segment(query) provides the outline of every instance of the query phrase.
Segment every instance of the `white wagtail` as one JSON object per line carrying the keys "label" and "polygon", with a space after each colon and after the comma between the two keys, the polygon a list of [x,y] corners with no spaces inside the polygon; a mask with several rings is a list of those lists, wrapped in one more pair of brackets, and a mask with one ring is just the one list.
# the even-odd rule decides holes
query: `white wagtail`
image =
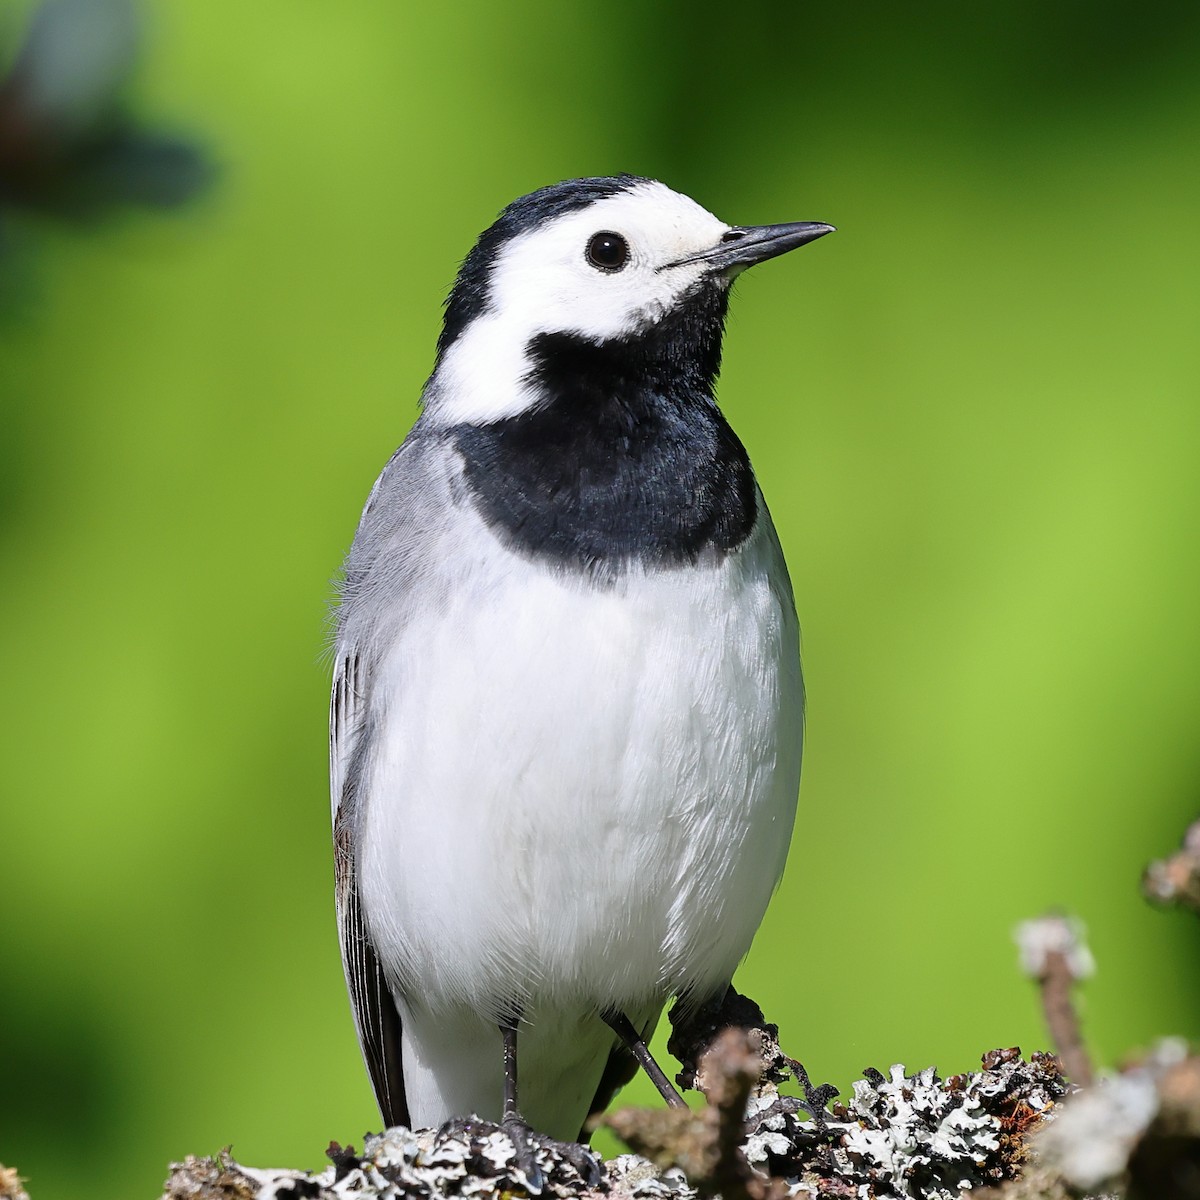
{"label": "white wagtail", "polygon": [[645,1047],[668,997],[702,1001],[723,993],[752,940],[783,869],[794,818],[801,762],[803,695],[793,594],[778,540],[744,449],[713,400],[730,286],[739,271],[832,232],[823,222],[733,227],[657,181],[623,176],[572,180],[513,201],[467,255],[450,295],[420,418],[373,486],[348,556],[338,612],[331,724],[331,774],[341,948],[360,1044],[387,1124],[434,1125],[473,1114],[503,1122],[516,1136],[573,1139],[641,1062],[669,1101],[682,1104]]}

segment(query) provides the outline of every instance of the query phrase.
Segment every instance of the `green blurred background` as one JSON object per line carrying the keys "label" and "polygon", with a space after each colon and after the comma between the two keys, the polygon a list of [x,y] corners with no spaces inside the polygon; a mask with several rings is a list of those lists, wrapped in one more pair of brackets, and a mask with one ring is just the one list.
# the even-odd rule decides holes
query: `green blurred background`
{"label": "green blurred background", "polygon": [[838,235],[745,277],[733,305],[721,395],[771,502],[797,585],[811,710],[801,811],[787,877],[740,977],[817,1079],[845,1086],[867,1064],[966,1070],[991,1046],[1046,1043],[1034,993],[1016,970],[1011,927],[1054,904],[1087,921],[1100,972],[1085,994],[1086,1033],[1104,1064],[1163,1032],[1200,1036],[1200,923],[1147,908],[1136,891],[1145,860],[1171,850],[1198,805],[1200,688],[1200,7],[1140,0],[842,5],[578,3],[403,5],[394,0],[161,3],[148,8],[149,37],[133,90],[136,109],[204,140],[222,170],[218,185],[188,209],[77,230],[25,222],[37,242],[30,289],[0,329],[0,654],[5,668],[0,829],[0,1159],[26,1174],[35,1198],[156,1196],[168,1160],[229,1144],[249,1164],[317,1166],[329,1138],[357,1143],[378,1121],[351,1028],[335,946],[326,793],[326,611],[333,577],[372,479],[414,418],[449,282],[474,237],[511,197],[560,178],[625,170],[661,178],[734,222],[827,219]]}

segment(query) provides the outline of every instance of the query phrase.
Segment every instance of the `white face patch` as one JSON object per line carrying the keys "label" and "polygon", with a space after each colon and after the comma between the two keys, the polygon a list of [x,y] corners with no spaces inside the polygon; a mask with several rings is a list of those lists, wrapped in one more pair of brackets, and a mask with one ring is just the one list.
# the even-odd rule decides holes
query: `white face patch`
{"label": "white face patch", "polygon": [[[481,423],[514,416],[536,400],[524,381],[530,366],[524,349],[537,334],[564,332],[599,341],[630,335],[660,320],[707,272],[704,263],[672,264],[714,248],[730,227],[695,202],[657,182],[646,180],[512,239],[501,252],[491,270],[488,310],[470,324],[448,349],[424,399],[431,418],[447,423]],[[588,242],[602,231],[619,235],[628,246],[628,258],[619,270],[601,270],[588,259]]]}

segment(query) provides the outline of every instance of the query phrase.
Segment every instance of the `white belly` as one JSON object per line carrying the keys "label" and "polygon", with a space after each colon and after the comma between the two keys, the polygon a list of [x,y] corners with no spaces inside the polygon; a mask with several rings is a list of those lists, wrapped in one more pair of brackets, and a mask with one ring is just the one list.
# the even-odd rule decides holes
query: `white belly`
{"label": "white belly", "polygon": [[481,551],[476,574],[399,640],[376,680],[372,706],[381,723],[367,771],[359,886],[371,934],[394,989],[432,1015],[470,1009],[486,1019],[515,1007],[536,1024],[538,1012],[591,1014],[606,1006],[650,1012],[669,995],[691,988],[702,995],[724,985],[748,948],[782,868],[792,827],[800,763],[803,702],[791,601],[766,582],[775,541],[760,528],[743,549],[717,566],[627,575],[613,585],[596,585],[513,558],[494,542]]}

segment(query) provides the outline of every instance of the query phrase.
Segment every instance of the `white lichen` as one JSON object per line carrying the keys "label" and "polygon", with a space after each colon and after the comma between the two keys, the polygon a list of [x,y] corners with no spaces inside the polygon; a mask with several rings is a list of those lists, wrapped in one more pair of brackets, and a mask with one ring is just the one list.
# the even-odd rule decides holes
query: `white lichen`
{"label": "white lichen", "polygon": [[1086,927],[1076,918],[1061,914],[1049,914],[1019,924],[1013,934],[1019,950],[1021,970],[1030,978],[1041,979],[1047,974],[1049,956],[1054,953],[1061,955],[1073,980],[1078,981],[1090,978],[1095,972],[1095,960],[1086,943]]}
{"label": "white lichen", "polygon": [[818,1122],[800,1119],[798,1103],[781,1099],[774,1084],[761,1085],[746,1114],[750,1131],[745,1144],[748,1162],[758,1170],[785,1178],[793,1196],[820,1194],[822,1179],[855,1188],[858,1196],[902,1200],[953,1200],[971,1187],[999,1181],[1008,1176],[1003,1121],[1020,1111],[1023,1123],[1034,1123],[1049,1112],[1065,1089],[1056,1061],[1043,1055],[1026,1064],[1014,1050],[991,1054],[988,1069],[942,1082],[932,1066],[911,1076],[895,1064],[886,1077],[876,1071],[854,1084],[853,1097]]}
{"label": "white lichen", "polygon": [[[813,1121],[800,1100],[779,1093],[784,1070],[772,1071],[751,1094],[746,1113],[745,1157],[754,1171],[781,1179],[796,1200],[832,1195],[873,1200],[959,1200],[964,1190],[1011,1177],[1015,1129],[1033,1127],[1066,1090],[1055,1058],[1042,1054],[1025,1063],[1015,1049],[988,1054],[984,1070],[942,1081],[932,1067],[910,1076],[898,1064],[885,1076],[875,1071],[855,1084],[852,1099]],[[459,1197],[493,1200],[535,1192],[509,1136],[495,1125],[471,1120],[434,1130],[397,1128],[367,1138],[361,1154],[332,1148],[332,1165],[317,1173],[257,1170],[239,1166],[226,1154],[215,1160],[190,1160],[176,1169],[167,1188],[171,1198],[247,1195],[257,1200],[439,1200]],[[569,1149],[535,1139],[531,1144],[543,1196],[579,1200],[696,1200],[697,1191],[678,1168],[663,1170],[635,1154],[620,1155],[606,1164],[604,1181],[596,1188],[582,1178]]]}
{"label": "white lichen", "polygon": [[1188,1046],[1181,1038],[1161,1040],[1145,1061],[1120,1075],[1103,1079],[1076,1095],[1038,1139],[1039,1154],[1044,1162],[1060,1173],[1067,1182],[1088,1192],[1120,1177],[1126,1169],[1131,1152],[1159,1111],[1158,1082],[1167,1070],[1188,1058]]}

